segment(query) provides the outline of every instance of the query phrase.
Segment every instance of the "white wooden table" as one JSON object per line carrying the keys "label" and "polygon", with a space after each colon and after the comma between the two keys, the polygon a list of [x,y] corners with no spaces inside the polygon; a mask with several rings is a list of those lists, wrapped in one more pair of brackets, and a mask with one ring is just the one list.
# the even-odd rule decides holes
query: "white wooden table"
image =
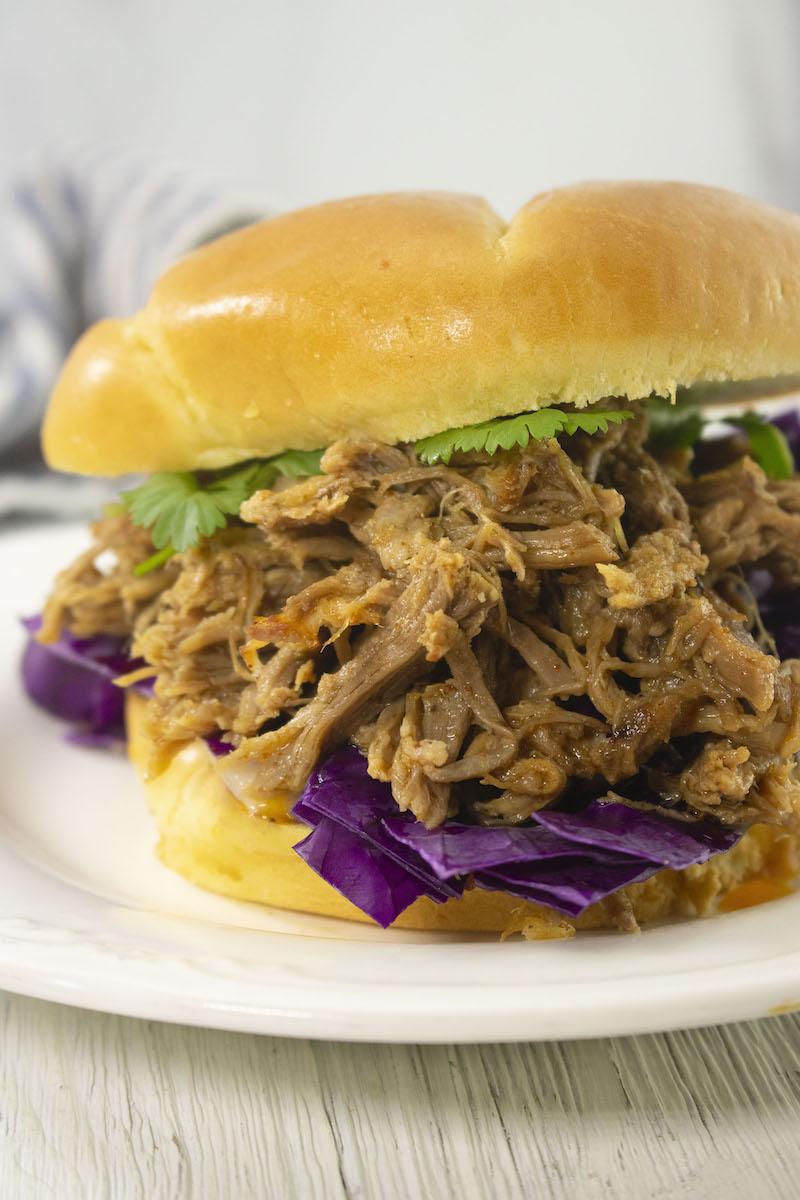
{"label": "white wooden table", "polygon": [[518,1200],[641,1200],[689,1197],[701,1200],[796,1200],[800,1192],[800,1015],[694,1032],[586,1042],[465,1047],[348,1045],[231,1034],[103,1015],[0,993],[0,1197],[4,1200],[195,1200],[384,1200]]}

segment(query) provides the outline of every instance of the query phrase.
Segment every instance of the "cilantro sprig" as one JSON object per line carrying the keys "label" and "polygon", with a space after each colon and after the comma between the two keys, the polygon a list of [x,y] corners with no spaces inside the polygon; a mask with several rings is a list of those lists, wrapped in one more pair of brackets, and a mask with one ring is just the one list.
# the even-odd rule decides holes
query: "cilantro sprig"
{"label": "cilantro sprig", "polygon": [[237,515],[242,503],[256,491],[271,487],[279,476],[297,477],[318,474],[323,450],[315,451],[289,451],[273,458],[211,473],[181,472],[158,472],[149,477],[141,486],[122,493],[122,502],[127,509],[134,524],[150,530],[156,553],[135,568],[135,574],[141,575],[163,564],[173,553],[185,550],[227,525],[231,516]]}
{"label": "cilantro sprig", "polygon": [[440,461],[448,464],[456,451],[484,451],[492,454],[501,449],[510,450],[516,446],[525,447],[531,439],[546,440],[560,433],[573,434],[581,430],[590,434],[608,430],[609,424],[618,423],[633,417],[634,413],[628,410],[606,410],[564,411],[557,408],[547,408],[513,417],[493,419],[482,423],[448,430],[418,440],[415,445],[416,453],[423,462],[430,465]]}
{"label": "cilantro sprig", "polygon": [[687,449],[700,439],[706,423],[698,406],[678,402],[674,404],[667,400],[659,398],[651,398],[647,409],[649,438],[668,449]]}
{"label": "cilantro sprig", "polygon": [[[323,450],[303,451],[290,450],[279,456],[213,472],[157,472],[139,487],[122,493],[121,501],[134,523],[150,531],[156,552],[134,569],[139,576],[165,563],[174,553],[185,550],[227,525],[230,518],[237,515],[242,503],[258,490],[270,488],[280,476],[294,478],[319,474]],[[414,449],[425,464],[449,463],[455,452],[483,451],[491,454],[516,447],[524,448],[531,440],[546,440],[560,434],[606,432],[610,424],[618,424],[636,415],[630,410],[587,409],[580,412],[549,408],[444,431],[418,440]],[[652,398],[648,403],[650,439],[669,448],[689,448],[701,437],[705,426],[717,418],[705,416],[696,405]],[[755,412],[750,411],[723,419],[743,430],[749,438],[752,457],[774,479],[790,479],[795,469],[789,444],[782,431]]]}
{"label": "cilantro sprig", "polygon": [[794,473],[794,460],[786,437],[779,428],[754,411],[726,415],[722,418],[707,416],[696,406],[684,403],[670,404],[667,400],[654,400],[648,403],[649,432],[651,440],[665,447],[676,449],[687,449],[699,440],[706,426],[718,420],[741,429],[749,439],[751,456],[768,476],[777,480],[791,478]]}
{"label": "cilantro sprig", "polygon": [[791,449],[783,432],[775,425],[767,421],[757,413],[750,411],[735,417],[725,417],[727,422],[734,424],[745,432],[750,442],[751,455],[769,477],[778,480],[791,478],[794,473],[794,461]]}

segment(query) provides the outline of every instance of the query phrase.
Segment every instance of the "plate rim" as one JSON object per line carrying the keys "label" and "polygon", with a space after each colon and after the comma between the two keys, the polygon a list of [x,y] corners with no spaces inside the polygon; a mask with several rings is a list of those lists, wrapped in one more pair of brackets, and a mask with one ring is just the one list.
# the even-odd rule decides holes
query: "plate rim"
{"label": "plate rim", "polygon": [[[375,988],[322,981],[329,989],[258,982],[253,966],[233,959],[156,950],[145,942],[114,934],[99,941],[80,928],[16,918],[0,918],[0,988],[23,995],[116,1015],[232,1031],[323,1040],[404,1044],[461,1044],[593,1039],[704,1027],[787,1013],[800,1009],[800,952],[773,955],[743,979],[741,964],[724,964],[699,972],[654,975],[632,980],[607,979],[591,989],[590,1022],[580,1022],[587,1009],[586,1001],[565,999],[563,981],[513,987],[475,986],[472,1002],[453,1012],[454,987],[434,984],[394,990],[394,1003],[376,1008]],[[192,977],[235,986],[238,994],[203,995]],[[420,1011],[407,1007],[409,995],[415,993]],[[659,985],[659,1003],[652,1005],[653,984]],[[252,931],[262,938],[293,936]],[[424,1020],[411,1034],[408,1021]],[[10,937],[11,923],[16,923],[19,936]]]}

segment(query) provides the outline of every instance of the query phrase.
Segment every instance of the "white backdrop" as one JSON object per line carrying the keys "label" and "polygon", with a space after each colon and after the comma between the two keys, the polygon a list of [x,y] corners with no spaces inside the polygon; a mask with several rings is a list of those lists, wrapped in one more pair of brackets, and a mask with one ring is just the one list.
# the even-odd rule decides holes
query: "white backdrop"
{"label": "white backdrop", "polygon": [[800,10],[795,0],[438,0],[27,0],[0,0],[0,183],[41,152],[53,154],[78,142],[130,148],[161,156],[294,204],[360,191],[427,186],[481,191],[506,213],[539,188],[586,177],[679,177],[729,186],[800,208],[798,149]]}

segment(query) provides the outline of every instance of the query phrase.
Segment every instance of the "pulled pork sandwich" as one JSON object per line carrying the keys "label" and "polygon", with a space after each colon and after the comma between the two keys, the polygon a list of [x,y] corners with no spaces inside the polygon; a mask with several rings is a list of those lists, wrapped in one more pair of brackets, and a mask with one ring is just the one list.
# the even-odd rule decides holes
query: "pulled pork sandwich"
{"label": "pulled pork sandwich", "polygon": [[[223,237],[170,269],[136,318],[99,323],[77,344],[56,388],[43,431],[50,464],[74,472],[149,475],[92,525],[93,545],[58,577],[25,657],[28,688],[39,702],[76,720],[79,740],[104,740],[117,729],[126,690],[128,740],[159,829],[162,860],[201,886],[247,900],[412,928],[521,931],[536,937],[702,911],[777,896],[789,888],[800,794],[800,529],[799,424],[792,414],[770,423],[751,410],[749,394],[797,385],[800,374],[800,218],[716,189],[669,183],[592,183],[538,195],[506,225],[482,199],[433,193],[365,197],[308,208]],[[725,426],[708,428],[708,401],[735,398]]]}

